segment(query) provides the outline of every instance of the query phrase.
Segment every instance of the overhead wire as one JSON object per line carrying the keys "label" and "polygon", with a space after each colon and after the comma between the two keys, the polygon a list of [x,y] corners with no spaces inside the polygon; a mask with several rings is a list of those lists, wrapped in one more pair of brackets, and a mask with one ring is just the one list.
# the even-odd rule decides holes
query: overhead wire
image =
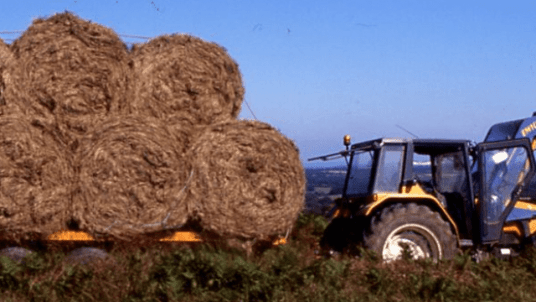
{"label": "overhead wire", "polygon": [[248,101],[244,99],[244,103],[245,103],[248,109],[256,121],[257,120],[259,119],[257,118],[249,105],[249,103],[247,102]]}
{"label": "overhead wire", "polygon": [[127,38],[131,38],[142,39],[149,40],[152,38],[150,37],[136,35],[124,34],[119,34],[119,36]]}
{"label": "overhead wire", "polygon": [[[0,35],[13,35],[22,33],[25,31],[18,30],[14,30],[12,31],[0,31]],[[12,42],[16,39],[12,38],[4,38],[3,41],[8,42]]]}
{"label": "overhead wire", "polygon": [[[140,39],[145,40],[149,40],[152,38],[150,37],[137,35],[125,34],[117,34],[121,37],[126,38]],[[0,35],[15,35],[20,34],[24,32],[23,30],[10,30],[8,31],[0,31]],[[2,39],[5,41],[12,41],[16,39]],[[128,44],[132,44],[134,43],[124,41]]]}
{"label": "overhead wire", "polygon": [[25,32],[21,30],[16,30],[14,31],[0,31],[0,34],[19,34]]}

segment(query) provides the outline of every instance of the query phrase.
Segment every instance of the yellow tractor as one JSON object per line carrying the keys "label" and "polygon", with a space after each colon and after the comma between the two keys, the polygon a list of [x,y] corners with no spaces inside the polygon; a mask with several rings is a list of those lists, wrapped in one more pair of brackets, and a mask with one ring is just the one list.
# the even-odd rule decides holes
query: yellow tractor
{"label": "yellow tractor", "polygon": [[386,262],[409,256],[413,258],[431,258],[436,261],[442,258],[452,258],[461,250],[471,249],[475,255],[494,255],[504,257],[515,255],[526,245],[533,245],[536,232],[536,202],[529,185],[535,172],[535,163],[533,151],[536,116],[526,119],[499,124],[492,127],[484,143],[475,144],[467,140],[410,139],[385,138],[352,144],[348,135],[343,139],[347,149],[340,152],[310,159],[315,160],[346,159],[347,170],[342,197],[338,199],[332,213],[331,220],[320,243],[329,253],[350,251],[359,245],[373,250]]}

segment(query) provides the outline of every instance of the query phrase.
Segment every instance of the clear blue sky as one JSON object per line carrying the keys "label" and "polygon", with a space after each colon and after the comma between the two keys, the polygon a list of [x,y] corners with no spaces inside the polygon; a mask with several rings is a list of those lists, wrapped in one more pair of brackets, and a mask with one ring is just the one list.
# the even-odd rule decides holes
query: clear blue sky
{"label": "clear blue sky", "polygon": [[[188,33],[224,46],[240,66],[246,90],[246,100],[259,120],[270,123],[296,142],[306,165],[306,158],[342,150],[342,135],[351,134],[354,142],[388,136],[409,137],[398,125],[423,138],[451,138],[481,141],[493,123],[526,117],[536,110],[536,1],[381,1],[257,0],[243,1],[99,0],[40,0],[36,1],[3,1],[0,13],[0,31],[26,30],[33,19],[68,10],[85,19],[108,26],[120,34],[154,37],[162,34]],[[0,34],[0,38],[10,42],[18,34]],[[253,118],[244,103],[241,118]],[[132,38],[123,38],[127,43],[144,41]]]}

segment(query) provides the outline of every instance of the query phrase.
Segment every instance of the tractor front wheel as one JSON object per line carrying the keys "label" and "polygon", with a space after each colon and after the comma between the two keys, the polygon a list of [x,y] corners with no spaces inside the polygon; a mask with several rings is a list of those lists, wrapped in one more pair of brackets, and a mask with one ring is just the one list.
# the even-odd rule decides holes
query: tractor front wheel
{"label": "tractor front wheel", "polygon": [[407,204],[395,204],[384,209],[372,218],[369,226],[365,233],[363,238],[365,247],[374,251],[386,262],[401,259],[405,257],[415,259],[430,258],[436,261],[443,258],[450,259],[456,255],[457,251],[457,243],[454,235],[448,222],[442,219],[439,213],[433,211],[428,207],[412,203]]}

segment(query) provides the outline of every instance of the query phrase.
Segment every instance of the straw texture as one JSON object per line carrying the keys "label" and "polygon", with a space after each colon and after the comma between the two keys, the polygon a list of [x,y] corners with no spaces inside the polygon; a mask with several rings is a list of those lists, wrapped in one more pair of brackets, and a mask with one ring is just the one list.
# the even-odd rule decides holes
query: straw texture
{"label": "straw texture", "polygon": [[304,204],[305,176],[299,157],[299,153],[294,143],[269,125],[261,122],[253,121],[231,121],[209,127],[198,136],[191,149],[194,155],[194,179],[190,190],[189,201],[195,209],[203,227],[222,235],[248,239],[253,238],[266,239],[274,235],[283,234],[293,225]]}
{"label": "straw texture", "polygon": [[236,118],[240,111],[244,93],[241,76],[238,66],[221,46],[189,35],[181,34],[161,36],[141,45],[136,45],[132,51],[130,64],[133,69],[130,93],[129,112],[161,118],[165,118],[180,112],[189,114],[197,124],[209,124]]}
{"label": "straw texture", "polygon": [[7,70],[9,65],[13,63],[13,56],[9,47],[1,38],[0,41],[0,115],[3,114],[3,110],[6,103],[3,96],[6,86],[6,82],[9,83],[10,79],[9,74]]}
{"label": "straw texture", "polygon": [[98,234],[103,234],[125,238],[138,235],[145,232],[155,231],[185,223],[188,217],[188,211],[183,192],[190,172],[190,159],[186,158],[183,141],[187,138],[171,133],[164,123],[156,119],[127,116],[112,117],[82,140],[77,159],[77,170],[79,174],[78,187],[73,194],[73,217],[82,229]]}
{"label": "straw texture", "polygon": [[70,13],[66,12],[43,19],[36,19],[32,24],[11,46],[13,54],[17,60],[17,64],[10,68],[13,83],[7,87],[4,96],[8,102],[16,103],[24,115],[40,120],[43,125],[61,130],[67,144],[72,144],[96,124],[100,123],[109,115],[118,111],[124,104],[127,86],[128,60],[128,52],[126,46],[112,30],[101,25],[85,21]]}
{"label": "straw texture", "polygon": [[65,227],[68,219],[69,203],[74,177],[74,173],[71,162],[64,155],[53,138],[31,125],[29,121],[21,117],[0,116],[0,229],[11,236],[17,236],[31,232],[42,234],[47,234]]}

